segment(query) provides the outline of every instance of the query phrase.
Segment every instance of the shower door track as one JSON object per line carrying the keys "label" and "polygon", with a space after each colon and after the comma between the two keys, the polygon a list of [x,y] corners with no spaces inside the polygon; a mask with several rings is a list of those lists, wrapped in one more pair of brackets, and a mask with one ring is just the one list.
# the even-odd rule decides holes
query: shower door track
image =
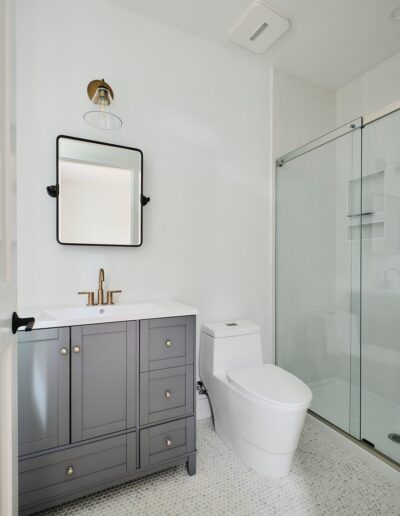
{"label": "shower door track", "polygon": [[304,154],[312,151],[319,147],[320,147],[353,131],[359,129],[363,128],[363,118],[359,117],[344,125],[339,127],[331,132],[327,133],[316,139],[286,154],[282,156],[276,160],[276,166],[281,167],[286,163]]}
{"label": "shower door track", "polygon": [[400,100],[397,101],[386,106],[363,117],[363,127],[379,119],[387,116],[391,114],[396,111],[400,110]]}
{"label": "shower door track", "polygon": [[364,450],[394,469],[396,471],[400,472],[400,464],[383,453],[373,447],[369,445],[364,441],[353,436],[349,433],[310,409],[307,410],[308,414],[338,433],[352,443],[356,445],[363,450]]}
{"label": "shower door track", "polygon": [[369,124],[379,119],[387,116],[400,109],[400,100],[395,102],[376,111],[355,119],[343,125],[292,151],[291,151],[276,159],[276,166],[281,167],[286,163],[296,158],[346,134],[354,130],[363,128]]}

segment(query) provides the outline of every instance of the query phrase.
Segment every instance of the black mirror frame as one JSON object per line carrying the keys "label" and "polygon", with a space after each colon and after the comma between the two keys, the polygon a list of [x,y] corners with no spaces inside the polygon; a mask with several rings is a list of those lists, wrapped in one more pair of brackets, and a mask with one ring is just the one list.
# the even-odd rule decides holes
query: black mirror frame
{"label": "black mirror frame", "polygon": [[[143,243],[143,206],[147,205],[150,201],[150,197],[146,197],[143,193],[143,177],[144,173],[143,166],[143,153],[140,149],[126,146],[119,145],[98,141],[81,138],[64,135],[59,135],[56,139],[56,185],[50,185],[45,188],[49,196],[57,199],[56,216],[56,238],[58,243],[62,245],[89,246],[114,247],[140,247]],[[59,140],[62,138],[97,144],[136,151],[140,153],[141,167],[141,198],[140,200],[141,214],[140,243],[135,245],[113,244],[67,243],[60,241],[59,234]]]}

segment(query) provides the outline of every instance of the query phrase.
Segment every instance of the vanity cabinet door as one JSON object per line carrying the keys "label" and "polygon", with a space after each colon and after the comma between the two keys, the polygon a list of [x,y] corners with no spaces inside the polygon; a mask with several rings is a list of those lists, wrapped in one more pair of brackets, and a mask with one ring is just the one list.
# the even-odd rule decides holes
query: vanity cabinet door
{"label": "vanity cabinet door", "polygon": [[71,441],[76,442],[116,432],[135,427],[136,420],[137,366],[137,322],[118,322],[81,326],[71,328]]}
{"label": "vanity cabinet door", "polygon": [[53,328],[52,329],[34,330],[30,332],[18,332],[18,411],[19,457],[69,443],[69,419],[70,391],[69,387],[70,369],[70,328]]}

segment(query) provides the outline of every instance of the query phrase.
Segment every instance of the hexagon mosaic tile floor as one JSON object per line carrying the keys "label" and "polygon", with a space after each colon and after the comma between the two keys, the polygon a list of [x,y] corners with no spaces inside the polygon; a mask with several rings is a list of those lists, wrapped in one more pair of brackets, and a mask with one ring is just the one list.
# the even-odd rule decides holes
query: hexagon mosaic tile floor
{"label": "hexagon mosaic tile floor", "polygon": [[48,515],[94,515],[98,516],[151,515],[175,516],[182,515],[230,515],[316,515],[365,516],[369,515],[400,516],[400,489],[374,470],[364,461],[349,454],[348,450],[333,441],[315,425],[307,421],[297,450],[291,475],[281,480],[272,480],[261,477],[244,466],[224,445],[212,429],[211,419],[198,422],[198,464],[197,475],[189,478],[184,467],[177,467],[89,496],[42,513]]}

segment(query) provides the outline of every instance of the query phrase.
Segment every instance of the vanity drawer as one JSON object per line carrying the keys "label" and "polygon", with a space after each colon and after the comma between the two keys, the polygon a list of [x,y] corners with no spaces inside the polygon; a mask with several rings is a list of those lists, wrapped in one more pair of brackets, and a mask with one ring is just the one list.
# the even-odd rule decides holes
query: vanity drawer
{"label": "vanity drawer", "polygon": [[192,414],[194,406],[194,391],[193,366],[184,366],[141,373],[140,378],[140,424],[142,425],[179,417]]}
{"label": "vanity drawer", "polygon": [[21,507],[35,504],[73,492],[124,474],[136,468],[136,433],[132,433],[91,443],[25,460],[19,462],[19,501]]}
{"label": "vanity drawer", "polygon": [[141,468],[159,463],[193,451],[195,450],[195,419],[193,416],[188,418],[160,425],[140,431],[140,442]]}
{"label": "vanity drawer", "polygon": [[193,315],[186,317],[177,317],[158,319],[145,320],[140,322],[140,368],[141,372],[193,364],[193,356],[195,333],[195,319]]}

